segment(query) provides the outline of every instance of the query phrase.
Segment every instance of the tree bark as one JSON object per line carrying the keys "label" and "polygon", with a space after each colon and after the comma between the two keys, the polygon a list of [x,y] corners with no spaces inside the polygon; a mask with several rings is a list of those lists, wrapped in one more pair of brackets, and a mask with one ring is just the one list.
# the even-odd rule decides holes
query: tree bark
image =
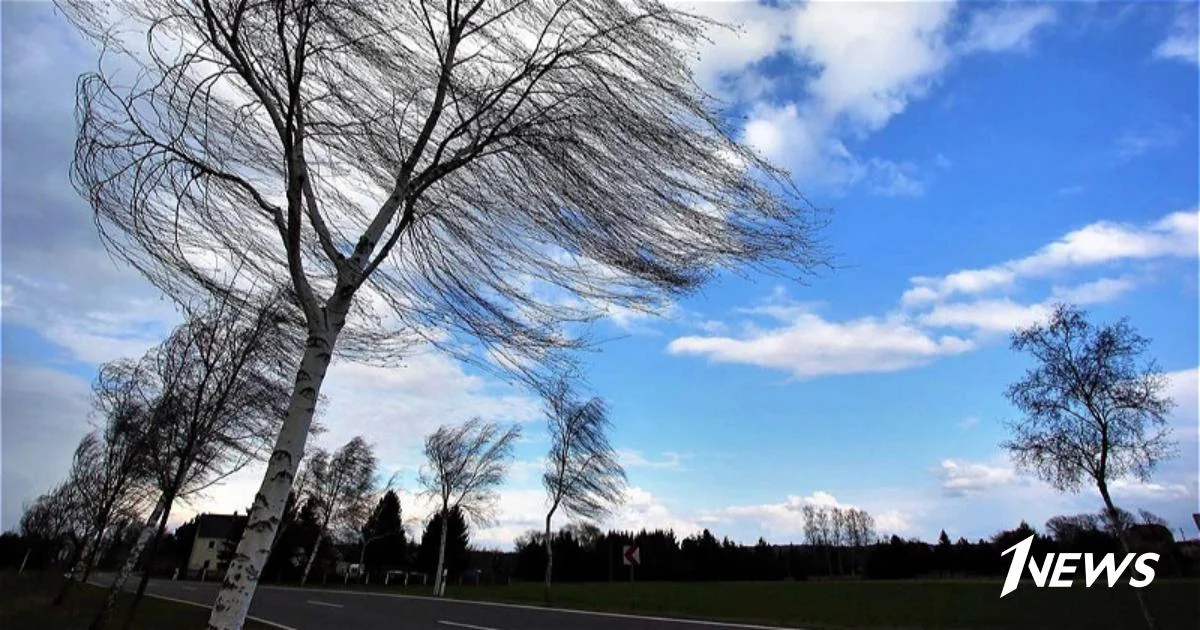
{"label": "tree bark", "polygon": [[88,630],[99,630],[105,626],[122,588],[135,567],[143,551],[156,530],[159,521],[165,508],[165,495],[157,501],[153,510],[139,534],[138,538],[110,587],[103,603],[90,625]]}
{"label": "tree bark", "polygon": [[78,542],[72,558],[70,572],[52,602],[53,606],[62,605],[74,584],[83,573],[84,568],[92,541],[91,533]]}
{"label": "tree bark", "polygon": [[313,549],[310,553],[304,572],[303,572],[300,585],[302,587],[306,585],[310,572],[318,553],[324,537],[323,531],[318,533]]}
{"label": "tree bark", "polygon": [[[1111,525],[1117,532],[1118,539],[1125,554],[1131,553],[1131,549],[1128,541],[1126,528],[1121,521],[1116,507],[1111,498],[1106,482],[1102,480],[1097,484],[1106,508]],[[1142,614],[1149,630],[1158,630],[1158,626],[1154,617],[1149,608],[1143,593],[1143,589],[1133,589]]]}
{"label": "tree bark", "polygon": [[276,441],[260,486],[249,514],[245,530],[230,564],[211,612],[208,626],[209,630],[240,630],[244,623],[263,567],[267,559],[308,438],[316,404],[337,336],[345,317],[344,309],[333,308],[336,323],[322,332],[310,332],[297,374],[287,415]]}
{"label": "tree bark", "polygon": [[552,580],[553,552],[551,538],[551,522],[553,511],[547,514],[545,525],[545,533],[544,544],[546,552],[546,558],[544,596],[545,603],[550,603],[551,588]]}
{"label": "tree bark", "polygon": [[[159,543],[164,533],[176,496],[176,489],[171,489],[164,498],[163,509],[158,524],[146,550],[145,555],[144,570],[140,578],[139,583],[122,627],[126,630],[130,628],[139,605],[145,595],[150,577],[150,565],[156,557]],[[182,472],[178,478],[182,479]]]}
{"label": "tree bark", "polygon": [[443,575],[445,564],[445,555],[447,543],[449,510],[443,509],[443,514],[437,566],[434,584],[434,591],[436,596],[442,596],[444,593]]}
{"label": "tree bark", "polygon": [[32,546],[30,546],[25,553],[17,575],[22,575],[24,572],[27,563],[32,551]]}

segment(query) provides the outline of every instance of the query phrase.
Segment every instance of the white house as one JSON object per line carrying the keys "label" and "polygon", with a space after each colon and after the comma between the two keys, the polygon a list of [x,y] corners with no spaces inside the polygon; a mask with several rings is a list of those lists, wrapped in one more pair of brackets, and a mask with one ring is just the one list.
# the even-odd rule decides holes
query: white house
{"label": "white house", "polygon": [[237,541],[232,539],[235,533],[244,527],[246,516],[218,514],[201,514],[196,519],[196,531],[187,565],[188,575],[197,576],[204,574],[211,576],[215,574],[220,575],[228,564],[222,560],[221,556],[232,550],[229,546],[236,545]]}

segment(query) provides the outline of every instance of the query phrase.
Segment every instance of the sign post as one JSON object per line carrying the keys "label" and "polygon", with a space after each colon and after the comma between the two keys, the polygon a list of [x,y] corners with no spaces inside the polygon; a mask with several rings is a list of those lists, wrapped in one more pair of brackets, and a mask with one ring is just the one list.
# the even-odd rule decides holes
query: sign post
{"label": "sign post", "polygon": [[630,582],[631,588],[631,594],[633,606],[636,610],[636,592],[634,589],[634,583],[635,567],[640,564],[640,550],[638,546],[634,545],[623,546],[623,563],[629,567]]}

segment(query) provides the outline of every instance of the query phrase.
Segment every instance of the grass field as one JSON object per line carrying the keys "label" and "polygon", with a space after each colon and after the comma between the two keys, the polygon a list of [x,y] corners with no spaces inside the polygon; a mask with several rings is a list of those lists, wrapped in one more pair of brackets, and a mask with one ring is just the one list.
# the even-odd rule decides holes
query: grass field
{"label": "grass field", "polygon": [[[1029,583],[1000,601],[1001,581],[984,580],[973,581],[932,580],[926,581],[837,581],[733,583],[637,583],[632,590],[629,583],[558,584],[554,588],[554,606],[587,610],[719,620],[768,625],[839,628],[973,630],[994,629],[1031,630],[1035,629],[1124,630],[1144,628],[1132,587],[1039,589]],[[1162,630],[1195,630],[1200,627],[1200,580],[1159,580],[1146,589],[1147,598]],[[540,605],[543,597],[541,584],[528,583],[505,586],[447,586],[448,597]],[[389,588],[371,587],[380,590],[428,596],[430,587]],[[326,588],[340,587],[332,582]]]}
{"label": "grass field", "polygon": [[[0,572],[0,627],[4,630],[82,630],[88,627],[104,596],[103,589],[88,585],[78,586],[60,607],[51,607],[50,603],[62,583],[62,575],[48,571],[44,573],[35,571],[18,577],[15,572]],[[139,606],[133,629],[150,630],[205,628],[209,611],[204,608],[146,597]],[[124,618],[130,598],[122,596],[108,624],[110,628],[119,628]],[[248,622],[245,629],[268,630],[267,626]]]}

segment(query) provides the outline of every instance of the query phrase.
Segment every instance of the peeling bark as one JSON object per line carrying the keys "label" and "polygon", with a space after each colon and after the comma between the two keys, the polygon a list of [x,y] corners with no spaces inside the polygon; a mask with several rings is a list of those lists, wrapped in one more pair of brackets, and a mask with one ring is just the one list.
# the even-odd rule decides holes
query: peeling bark
{"label": "peeling bark", "polygon": [[261,484],[247,519],[246,528],[224,578],[221,589],[214,603],[208,625],[209,630],[240,630],[244,624],[260,575],[271,549],[308,437],[320,388],[323,382],[344,313],[340,313],[338,325],[322,334],[311,333],[298,370],[288,412],[273,449]]}
{"label": "peeling bark", "polygon": [[88,630],[98,630],[104,627],[123,587],[136,566],[143,552],[157,528],[161,517],[165,509],[165,497],[161,497],[156,503],[154,509],[141,530],[136,542],[110,587],[103,603],[90,625]]}

